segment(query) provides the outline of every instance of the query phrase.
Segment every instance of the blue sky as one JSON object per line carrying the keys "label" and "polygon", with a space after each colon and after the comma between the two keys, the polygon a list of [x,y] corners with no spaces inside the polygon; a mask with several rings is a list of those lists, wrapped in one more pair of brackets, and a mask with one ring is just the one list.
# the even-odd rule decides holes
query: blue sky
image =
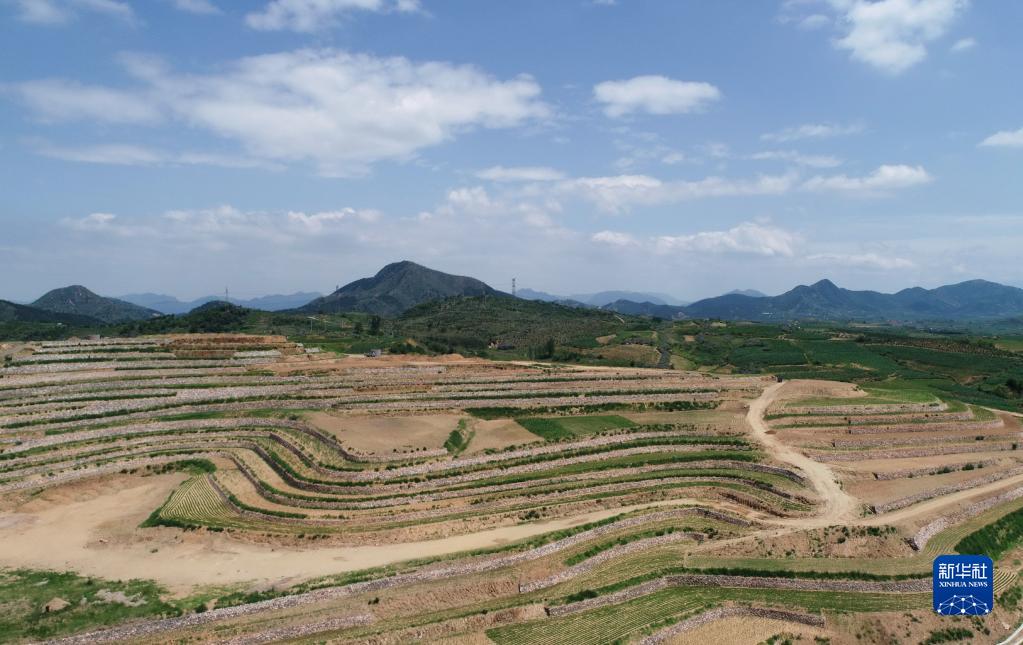
{"label": "blue sky", "polygon": [[913,285],[932,286],[980,277],[1023,286],[1023,189],[1019,180],[1023,154],[1021,3],[957,0],[559,1],[318,0],[0,0],[0,165],[0,297],[27,301],[54,287],[78,282],[107,295],[153,290],[188,298],[229,289],[240,296],[303,290],[327,291],[402,258],[477,277],[506,290],[515,276],[520,286],[560,293],[624,288],[665,292],[689,300],[743,287],[774,293],[827,276],[842,286],[890,291]]}

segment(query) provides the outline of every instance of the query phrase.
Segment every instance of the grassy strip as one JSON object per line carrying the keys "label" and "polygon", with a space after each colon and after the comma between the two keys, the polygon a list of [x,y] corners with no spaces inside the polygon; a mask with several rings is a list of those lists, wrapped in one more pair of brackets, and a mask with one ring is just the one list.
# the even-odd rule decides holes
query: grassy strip
{"label": "grassy strip", "polygon": [[1019,509],[1004,516],[996,521],[981,528],[966,536],[955,545],[955,551],[964,554],[982,554],[996,560],[1020,542],[1023,537],[1023,509]]}
{"label": "grassy strip", "polygon": [[613,402],[601,404],[570,405],[539,407],[506,407],[466,408],[465,412],[473,416],[486,420],[521,417],[529,415],[584,414],[612,411],[684,411],[714,409],[719,405],[719,401],[669,401],[665,402]]}
{"label": "grassy strip", "polygon": [[635,427],[635,423],[623,417],[615,415],[600,415],[596,416],[567,417],[563,418],[515,418],[516,422],[534,434],[548,441],[557,441],[574,438],[583,434],[592,434],[611,429]]}
{"label": "grassy strip", "polygon": [[825,571],[767,570],[761,569],[716,567],[708,568],[671,567],[661,569],[594,589],[585,589],[553,601],[552,605],[568,604],[613,593],[655,579],[670,575],[690,574],[707,575],[730,575],[748,577],[761,577],[795,579],[850,580],[865,581],[893,581],[931,577],[931,572],[912,574],[873,574],[856,571],[835,572]]}
{"label": "grassy strip", "polygon": [[[81,631],[141,618],[181,615],[182,609],[162,600],[166,591],[150,580],[111,581],[80,576],[74,573],[16,569],[0,571],[0,639],[3,643],[28,640],[42,641]],[[100,593],[104,591],[123,594],[132,600],[131,604],[106,601]],[[68,603],[66,607],[53,611],[45,612],[45,606],[56,597]]]}

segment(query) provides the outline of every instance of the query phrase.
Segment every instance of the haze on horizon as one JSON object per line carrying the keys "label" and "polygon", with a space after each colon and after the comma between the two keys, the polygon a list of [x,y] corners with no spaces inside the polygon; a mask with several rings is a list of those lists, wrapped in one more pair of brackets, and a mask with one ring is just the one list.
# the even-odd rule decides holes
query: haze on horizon
{"label": "haze on horizon", "polygon": [[1020,163],[1023,159],[1023,86],[1019,82],[1023,4],[958,0],[791,0],[702,3],[582,0],[568,2],[440,3],[433,0],[159,0],[11,0],[0,3],[0,36],[14,54],[0,59],[0,275],[0,298],[30,301],[52,288],[78,283],[106,296],[155,291],[189,299],[230,290],[239,297],[332,289],[404,258],[510,290],[511,283],[560,295],[618,289],[665,292],[688,301],[748,287],[773,294],[826,277],[843,287],[891,292],[910,286],[934,287],[977,277],[1023,287]]}

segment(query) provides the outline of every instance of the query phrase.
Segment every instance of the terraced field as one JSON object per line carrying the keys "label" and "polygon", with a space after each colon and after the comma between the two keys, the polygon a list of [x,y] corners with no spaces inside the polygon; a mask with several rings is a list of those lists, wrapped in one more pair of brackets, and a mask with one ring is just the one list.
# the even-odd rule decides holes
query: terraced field
{"label": "terraced field", "polygon": [[[379,642],[588,642],[670,640],[742,612],[842,641],[845,631],[893,610],[913,615],[913,637],[945,620],[928,615],[930,559],[1023,505],[1023,466],[1019,459],[1019,421],[1010,415],[916,393],[812,382],[777,383],[765,376],[713,375],[662,369],[580,367],[443,357],[354,357],[311,351],[282,337],[209,334],[26,343],[0,371],[0,566],[14,584],[37,585],[47,571],[70,571],[119,598],[120,581],[143,577],[159,596],[126,596],[133,611],[97,611],[106,602],[79,590],[86,584],[52,575],[55,604],[23,606],[24,619],[0,625],[0,640],[68,637],[71,642],[306,639]],[[1011,544],[999,564],[999,592],[1015,595],[1018,560]],[[1018,622],[1019,607],[1005,603],[998,611],[1006,628]],[[829,476],[852,505],[838,509]]]}

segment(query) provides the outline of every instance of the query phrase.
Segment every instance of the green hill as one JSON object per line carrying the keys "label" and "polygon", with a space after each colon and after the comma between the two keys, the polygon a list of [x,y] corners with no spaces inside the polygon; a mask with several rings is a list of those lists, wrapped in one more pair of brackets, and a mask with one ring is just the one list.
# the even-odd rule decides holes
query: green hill
{"label": "green hill", "polygon": [[85,315],[57,313],[31,306],[21,305],[0,299],[0,323],[56,323],[73,326],[94,326],[102,323],[98,320]]}
{"label": "green hill", "polygon": [[596,337],[614,334],[624,330],[634,321],[610,311],[566,306],[560,304],[505,297],[458,297],[421,304],[405,312],[395,323],[402,334],[426,342],[440,343],[456,348],[478,350],[487,348],[491,343],[519,347],[538,346],[552,339],[558,346],[593,347]]}
{"label": "green hill", "polygon": [[409,261],[388,264],[373,277],[360,279],[348,284],[331,294],[314,300],[294,311],[313,314],[326,313],[361,312],[391,317],[397,316],[409,309],[424,302],[457,296],[507,296],[482,282],[470,277],[452,275],[431,269]]}
{"label": "green hill", "polygon": [[112,298],[102,297],[80,285],[74,285],[64,288],[54,289],[32,303],[32,307],[55,313],[85,316],[107,323],[115,323],[150,319],[162,315],[157,311]]}

